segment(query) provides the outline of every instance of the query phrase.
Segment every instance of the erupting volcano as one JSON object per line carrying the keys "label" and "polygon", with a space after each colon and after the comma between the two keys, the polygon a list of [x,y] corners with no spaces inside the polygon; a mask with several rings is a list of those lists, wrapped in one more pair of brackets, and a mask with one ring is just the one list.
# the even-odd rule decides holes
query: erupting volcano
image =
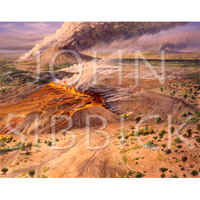
{"label": "erupting volcano", "polygon": [[[62,130],[68,126],[68,120],[71,119],[73,120],[73,128],[85,127],[86,119],[86,115],[99,115],[106,116],[107,119],[112,121],[117,120],[117,116],[106,109],[105,106],[103,97],[98,93],[86,92],[82,93],[76,90],[73,84],[71,88],[66,85],[66,81],[63,85],[52,82],[43,87],[40,91],[33,93],[25,98],[13,103],[6,104],[0,107],[1,111],[0,117],[1,121],[0,123],[1,131],[6,133],[9,129],[7,127],[5,128],[7,116],[11,113],[14,119],[17,119],[10,122],[11,126],[19,131],[24,134],[34,133],[35,129],[34,125],[37,118],[39,123],[39,127],[40,133],[50,133],[51,129],[51,124],[52,116],[65,116],[65,118],[58,117],[56,124],[56,131]],[[91,118],[91,126],[101,125],[101,120],[96,119],[92,120]]]}

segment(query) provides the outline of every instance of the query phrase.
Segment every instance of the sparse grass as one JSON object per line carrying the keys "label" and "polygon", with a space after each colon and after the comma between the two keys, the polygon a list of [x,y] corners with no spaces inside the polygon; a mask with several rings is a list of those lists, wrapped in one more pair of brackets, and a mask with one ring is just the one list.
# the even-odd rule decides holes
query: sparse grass
{"label": "sparse grass", "polygon": [[[200,68],[200,60],[165,60],[165,66],[168,67],[189,67]],[[150,64],[153,66],[160,66],[161,62],[160,60],[149,60]]]}
{"label": "sparse grass", "polygon": [[134,147],[131,148],[134,150],[142,148],[143,147],[137,144],[136,143]]}
{"label": "sparse grass", "polygon": [[38,178],[49,178],[43,174]]}
{"label": "sparse grass", "polygon": [[24,178],[28,178],[28,172],[24,173],[23,173],[17,177]]}
{"label": "sparse grass", "polygon": [[123,150],[122,151],[121,149],[120,154],[126,153],[128,151],[125,149]]}
{"label": "sparse grass", "polygon": [[122,155],[122,158],[125,164],[127,163],[127,158],[125,154],[123,157]]}
{"label": "sparse grass", "polygon": [[15,173],[19,171],[21,169],[16,169],[11,172],[14,173]]}
{"label": "sparse grass", "polygon": [[158,161],[162,161],[166,162],[166,160],[165,156],[161,155],[163,154],[158,154],[158,157],[155,159]]}
{"label": "sparse grass", "polygon": [[33,78],[29,75],[33,73],[32,72],[23,70],[18,70],[20,69],[15,68],[13,60],[6,59],[4,60],[0,60],[0,84],[2,85],[17,86],[24,82],[28,82],[33,81]]}
{"label": "sparse grass", "polygon": [[192,117],[190,120],[191,123],[195,123],[199,121],[199,119],[198,118]]}
{"label": "sparse grass", "polygon": [[117,164],[114,160],[112,163],[113,166],[117,165]]}
{"label": "sparse grass", "polygon": [[[63,63],[65,64],[61,64],[54,66],[54,71],[61,70],[61,69],[68,68],[74,65],[75,64],[77,63]],[[45,65],[44,68],[45,70],[49,71],[49,64],[47,65]]]}
{"label": "sparse grass", "polygon": [[120,178],[120,176],[118,172],[116,172],[115,175],[117,178]]}
{"label": "sparse grass", "polygon": [[44,174],[45,173],[49,170],[49,167],[44,167],[43,170]]}

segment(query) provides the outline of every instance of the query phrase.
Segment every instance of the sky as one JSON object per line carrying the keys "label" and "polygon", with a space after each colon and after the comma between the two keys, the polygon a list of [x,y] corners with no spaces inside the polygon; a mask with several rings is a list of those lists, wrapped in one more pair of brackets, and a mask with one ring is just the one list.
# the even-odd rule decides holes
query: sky
{"label": "sky", "polygon": [[50,34],[54,34],[55,33],[57,29],[61,28],[63,22],[0,22],[0,52],[14,51],[21,52],[25,52],[30,50],[36,43],[40,41],[46,36]]}
{"label": "sky", "polygon": [[[142,50],[140,51],[149,50],[166,49],[175,51],[188,52],[200,52],[200,22],[192,22],[185,25],[176,27],[176,28],[158,33],[153,35],[145,35],[141,37],[137,40],[133,40],[121,41],[119,44],[119,41],[114,41],[111,45],[107,46],[103,44],[98,47],[93,47],[98,50],[106,49],[106,51],[112,50],[120,47],[129,50]],[[0,22],[0,52],[26,52],[32,49],[36,43],[42,40],[45,36],[54,34],[58,29],[62,27],[63,22]]]}

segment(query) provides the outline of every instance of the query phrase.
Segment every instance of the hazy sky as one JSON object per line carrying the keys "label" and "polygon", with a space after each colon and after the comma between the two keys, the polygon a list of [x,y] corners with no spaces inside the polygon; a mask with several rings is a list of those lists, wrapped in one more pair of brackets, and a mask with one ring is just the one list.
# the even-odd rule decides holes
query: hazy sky
{"label": "hazy sky", "polygon": [[[177,27],[174,29],[166,31],[161,31],[160,33],[152,35],[147,35],[143,36],[136,41],[135,40],[123,41],[115,41],[108,47],[103,44],[98,48],[102,50],[105,46],[106,51],[118,48],[119,43],[121,48],[133,50],[144,50],[167,49],[177,51],[200,51],[200,22],[193,22],[185,25]],[[40,41],[49,34],[54,34],[57,29],[61,28],[63,22],[5,22],[0,22],[0,52],[15,51],[29,51],[36,43]]]}
{"label": "hazy sky", "polygon": [[43,39],[46,35],[55,33],[57,29],[59,29],[63,23],[64,22],[0,22],[0,51],[11,50],[24,51],[28,51],[39,41]]}

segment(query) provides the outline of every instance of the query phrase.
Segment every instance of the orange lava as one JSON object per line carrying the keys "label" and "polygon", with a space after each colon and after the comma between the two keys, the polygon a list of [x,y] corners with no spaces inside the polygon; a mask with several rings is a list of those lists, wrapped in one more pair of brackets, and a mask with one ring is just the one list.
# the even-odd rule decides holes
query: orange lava
{"label": "orange lava", "polygon": [[71,88],[67,86],[66,81],[64,81],[64,85],[61,84],[61,81],[59,81],[59,84],[55,84],[54,82],[49,83],[48,85],[53,87],[56,88],[61,88],[65,90],[72,92],[70,93],[81,95],[81,94],[84,95],[90,96],[93,100],[99,103],[99,106],[101,103],[104,107],[105,106],[103,97],[100,94],[91,92],[87,92],[81,93],[80,91],[76,91],[76,89],[74,85],[73,84]]}
{"label": "orange lava", "polygon": [[[83,93],[79,91],[78,92],[73,84],[71,88],[66,85],[66,81],[63,85],[52,82],[43,87],[40,91],[33,93],[25,98],[21,99],[16,102],[10,103],[4,105],[0,105],[0,132],[3,134],[7,133],[10,129],[5,127],[8,116],[11,114],[18,116],[21,115],[20,119],[12,121],[11,124],[12,128],[16,127],[21,124],[23,126],[27,126],[23,122],[25,118],[30,117],[30,113],[39,113],[39,118],[41,122],[46,121],[50,121],[52,115],[66,115],[71,117],[78,111],[92,106],[96,106],[105,107],[104,100],[99,93],[85,92]],[[59,124],[61,125],[65,124],[68,120],[64,120]],[[32,119],[27,120],[34,123],[34,119],[30,118]]]}
{"label": "orange lava", "polygon": [[64,85],[61,84],[61,81],[59,81],[59,84],[55,84],[54,82],[49,83],[48,85],[56,88],[60,88],[70,91],[75,94],[82,94],[78,91],[77,93],[75,86],[73,84],[70,90],[70,87],[67,86],[66,81],[64,81]]}

